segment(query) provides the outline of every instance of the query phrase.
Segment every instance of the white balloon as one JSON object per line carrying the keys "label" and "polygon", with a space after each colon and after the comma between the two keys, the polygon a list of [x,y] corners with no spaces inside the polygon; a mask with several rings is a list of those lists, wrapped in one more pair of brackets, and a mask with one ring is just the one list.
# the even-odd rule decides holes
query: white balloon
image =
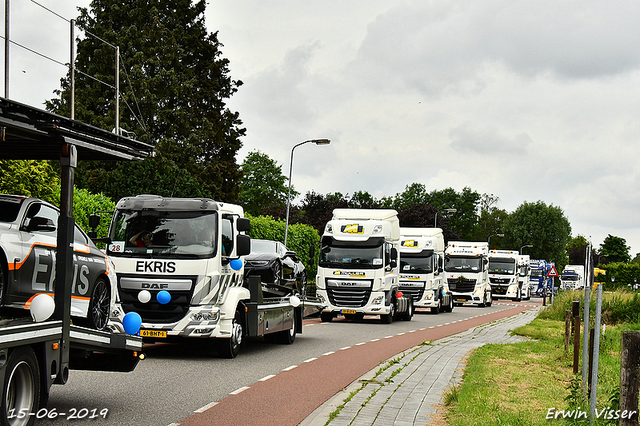
{"label": "white balloon", "polygon": [[143,290],[138,293],[138,300],[142,303],[146,303],[150,301],[151,297],[151,293],[147,290]]}
{"label": "white balloon", "polygon": [[290,297],[290,302],[293,307],[297,307],[299,306],[301,302],[299,298],[295,295]]}
{"label": "white balloon", "polygon": [[33,298],[30,307],[30,312],[32,317],[35,322],[41,322],[47,320],[53,313],[55,309],[55,304],[54,299],[50,296],[46,294],[39,294]]}

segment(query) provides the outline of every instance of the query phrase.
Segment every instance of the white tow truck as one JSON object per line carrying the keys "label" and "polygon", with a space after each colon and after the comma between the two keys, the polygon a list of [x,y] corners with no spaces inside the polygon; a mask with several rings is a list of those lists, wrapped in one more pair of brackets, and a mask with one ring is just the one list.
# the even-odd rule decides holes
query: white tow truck
{"label": "white tow truck", "polygon": [[400,230],[397,212],[391,209],[334,209],[332,218],[326,225],[321,241],[321,248],[316,279],[317,293],[325,307],[321,313],[321,320],[330,321],[340,313],[349,319],[361,319],[366,315],[379,315],[382,323],[390,323],[395,319],[411,320],[413,313],[413,299],[399,292],[399,265],[398,252],[400,240]]}
{"label": "white tow truck", "polygon": [[[47,407],[50,389],[53,384],[63,385],[69,380],[70,370],[114,371],[131,372],[144,356],[142,352],[142,339],[136,336],[86,328],[71,324],[71,303],[74,279],[74,238],[75,222],[72,214],[74,172],[78,159],[123,160],[142,159],[152,155],[154,149],[149,145],[54,114],[0,97],[0,126],[2,130],[2,142],[0,146],[0,159],[14,159],[59,160],[61,168],[61,200],[57,226],[48,225],[38,229],[43,232],[57,233],[49,248],[56,251],[55,274],[51,272],[54,296],[50,297],[48,290],[35,294],[28,305],[30,317],[15,314],[10,310],[2,310],[0,324],[0,425],[31,425],[43,418],[50,421],[59,417],[72,422],[77,419],[99,419],[108,416],[108,409],[72,408],[61,411],[55,407]],[[14,280],[17,267],[26,270],[28,266],[21,257],[7,259],[0,249],[0,298],[9,278]],[[41,264],[33,273],[44,272]],[[138,331],[128,327],[133,334]],[[96,401],[88,401],[95,406]]]}
{"label": "white tow truck", "polygon": [[453,298],[443,274],[443,267],[445,244],[442,228],[418,228],[400,227],[400,289],[403,294],[411,295],[415,307],[429,308],[432,313],[437,314],[442,311],[450,313],[453,309]]}
{"label": "white tow truck", "polygon": [[466,302],[472,302],[482,307],[491,306],[493,301],[490,283],[488,277],[488,242],[469,242],[451,241],[447,246],[445,253],[445,263],[444,270],[448,285],[453,294],[454,304],[461,305]]}
{"label": "white tow truck", "polygon": [[489,279],[491,286],[493,298],[507,298],[516,301],[522,301],[522,290],[519,279],[519,264],[520,256],[518,251],[508,250],[490,250],[488,260]]}
{"label": "white tow truck", "polygon": [[[220,356],[232,358],[237,355],[246,337],[265,337],[265,340],[291,344],[302,330],[302,318],[306,308],[312,305],[320,307],[317,298],[301,296],[293,290],[283,297],[263,298],[260,278],[245,279],[243,256],[250,254],[250,237],[244,234],[250,227],[249,219],[243,217],[243,207],[206,198],[167,198],[155,195],[139,195],[119,200],[113,213],[107,242],[107,253],[115,264],[118,286],[116,305],[111,321],[119,329],[123,329],[122,320],[128,312],[136,311],[142,318],[140,334],[146,341],[165,341],[189,338],[215,338]],[[95,215],[92,226],[97,226],[98,219]]]}

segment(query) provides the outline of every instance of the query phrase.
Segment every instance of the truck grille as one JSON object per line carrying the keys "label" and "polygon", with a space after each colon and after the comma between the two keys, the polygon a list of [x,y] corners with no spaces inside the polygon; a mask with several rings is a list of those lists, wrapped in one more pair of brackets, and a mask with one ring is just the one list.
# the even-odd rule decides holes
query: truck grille
{"label": "truck grille", "polygon": [[493,295],[505,295],[508,289],[508,286],[495,285],[491,285]]}
{"label": "truck grille", "polygon": [[477,279],[467,279],[461,277],[457,278],[451,278],[447,279],[448,286],[452,292],[472,292],[475,288],[476,283]]}
{"label": "truck grille", "polygon": [[399,288],[403,294],[406,294],[411,296],[414,302],[419,302],[422,298],[424,293],[424,289],[423,288],[411,287],[403,287],[401,284]]}
{"label": "truck grille", "polygon": [[326,288],[329,300],[332,305],[338,307],[362,307],[366,305],[371,295],[371,282],[358,282],[359,285],[353,286],[352,287],[335,284],[333,283],[341,283],[338,281],[328,280]]}
{"label": "truck grille", "polygon": [[151,300],[147,303],[141,303],[138,298],[139,289],[118,288],[122,307],[125,313],[132,312],[138,313],[141,317],[143,322],[166,324],[176,322],[184,318],[189,309],[190,304],[193,292],[193,284],[189,290],[168,290],[171,296],[170,302],[164,305],[157,302],[157,295],[160,290],[148,290],[151,294]]}

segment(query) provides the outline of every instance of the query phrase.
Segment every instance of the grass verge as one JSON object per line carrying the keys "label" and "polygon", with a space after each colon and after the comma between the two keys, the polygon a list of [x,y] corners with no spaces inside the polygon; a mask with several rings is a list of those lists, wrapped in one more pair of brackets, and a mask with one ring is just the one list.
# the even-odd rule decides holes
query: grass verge
{"label": "grass verge", "polygon": [[[589,424],[590,420],[584,418],[589,411],[589,404],[583,397],[583,392],[581,371],[574,377],[572,369],[573,345],[565,353],[564,346],[564,322],[553,319],[543,319],[539,317],[529,324],[514,331],[517,334],[530,337],[529,341],[512,344],[489,344],[475,350],[469,356],[461,384],[458,389],[448,391],[444,399],[447,406],[446,418],[451,426],[484,425],[540,425]],[[640,330],[639,324],[620,324],[606,327],[605,333],[601,338],[596,411],[610,408],[616,411],[620,377],[620,350],[622,331],[631,329]],[[608,420],[602,417],[594,419],[594,425],[618,424],[619,420],[612,419]],[[573,411],[570,419],[562,417]],[[554,417],[561,409],[565,413]]]}

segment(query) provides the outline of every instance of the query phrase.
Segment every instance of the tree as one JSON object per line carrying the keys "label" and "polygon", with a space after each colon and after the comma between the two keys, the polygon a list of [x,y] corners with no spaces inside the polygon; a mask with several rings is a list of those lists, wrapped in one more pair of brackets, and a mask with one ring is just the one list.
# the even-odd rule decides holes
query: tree
{"label": "tree", "polygon": [[[246,211],[253,215],[260,215],[268,208],[282,209],[286,206],[288,193],[288,189],[287,185],[288,179],[282,172],[282,167],[267,155],[259,151],[252,151],[247,156],[242,164],[241,169],[243,176],[240,182],[240,192],[238,198],[243,205]],[[292,200],[298,194],[292,187],[291,194]]]}
{"label": "tree", "polygon": [[[502,232],[504,221],[508,215],[506,211],[497,207],[497,205],[499,198],[493,195],[483,194],[480,199],[479,206],[480,213],[476,225],[472,231],[471,241],[488,241],[489,236]],[[502,241],[496,241],[496,246],[502,246]]]}
{"label": "tree", "polygon": [[29,196],[39,198],[51,202],[55,199],[56,193],[59,189],[60,178],[49,162],[32,160],[0,160],[0,169],[2,172],[0,175],[0,193]]}
{"label": "tree", "polygon": [[[76,172],[76,183],[96,193],[102,192],[116,199],[130,190],[127,181],[119,178],[135,169],[134,175],[141,175],[150,168],[157,169],[156,180],[146,178],[136,191],[169,195],[167,187],[157,185],[165,181],[176,182],[178,169],[181,181],[175,195],[193,196],[192,190],[198,186],[202,193],[219,200],[232,202],[237,200],[240,172],[235,157],[241,146],[240,137],[245,134],[238,114],[229,110],[224,102],[237,91],[242,82],[229,78],[228,60],[222,58],[217,33],[207,33],[204,18],[206,1],[176,0],[160,0],[123,2],[115,0],[93,0],[89,10],[81,7],[77,25],[86,32],[98,37],[88,36],[77,44],[76,67],[83,72],[75,74],[75,118],[101,128],[112,129],[115,123],[114,92],[114,45],[120,48],[120,75],[121,99],[124,112],[119,126],[135,134],[139,140],[155,146],[156,157],[124,168],[123,163],[81,163]],[[59,97],[46,103],[47,109],[69,116],[70,80],[68,76],[61,81],[61,89],[56,92]]]}
{"label": "tree", "polygon": [[555,262],[557,268],[561,269],[567,262],[566,248],[571,238],[571,227],[561,208],[551,205],[547,205],[540,200],[534,203],[525,202],[505,219],[503,229],[505,239],[515,250],[524,245],[530,244],[534,245],[528,252],[532,259],[543,259]]}
{"label": "tree", "polygon": [[[326,223],[332,218],[334,208],[348,208],[349,204],[347,199],[342,193],[336,193],[324,195],[310,191],[305,196],[301,203],[300,214],[295,216],[290,214],[290,224],[299,222],[310,225],[317,230],[320,235],[323,234]],[[296,222],[292,222],[291,217],[296,217]]]}
{"label": "tree", "polygon": [[607,262],[628,262],[632,259],[629,254],[630,247],[626,243],[626,239],[608,234],[600,246],[599,254],[602,256],[606,256]]}

